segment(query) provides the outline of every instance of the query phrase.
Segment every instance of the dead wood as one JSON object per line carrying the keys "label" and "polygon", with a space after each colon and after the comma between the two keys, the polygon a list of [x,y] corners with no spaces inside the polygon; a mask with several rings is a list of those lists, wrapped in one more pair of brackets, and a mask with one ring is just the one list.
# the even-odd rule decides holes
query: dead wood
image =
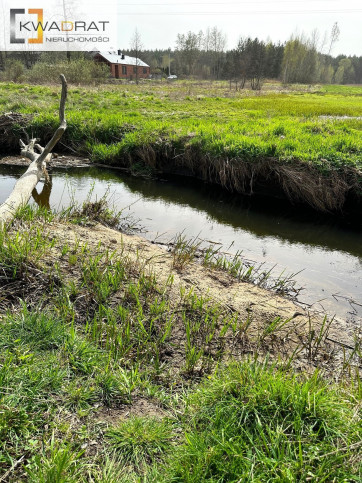
{"label": "dead wood", "polygon": [[52,150],[65,132],[67,125],[65,118],[65,106],[67,95],[67,83],[64,75],[61,75],[62,88],[59,113],[60,124],[49,142],[43,147],[37,143],[37,139],[27,139],[27,145],[20,139],[21,155],[30,160],[30,164],[27,170],[18,180],[12,192],[5,202],[0,207],[0,224],[7,223],[11,221],[15,215],[16,211],[22,206],[27,204],[34,189],[43,175],[48,181],[48,175],[46,169],[46,163],[50,161]]}

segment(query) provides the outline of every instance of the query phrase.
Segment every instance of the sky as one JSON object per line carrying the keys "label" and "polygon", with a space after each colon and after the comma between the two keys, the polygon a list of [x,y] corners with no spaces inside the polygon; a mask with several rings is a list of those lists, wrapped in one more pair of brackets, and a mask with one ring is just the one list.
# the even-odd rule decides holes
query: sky
{"label": "sky", "polygon": [[[10,9],[20,8],[24,9],[44,8],[44,19],[51,21],[63,17],[65,11],[67,20],[86,19],[99,21],[109,19],[109,43],[93,47],[102,50],[119,49],[124,50],[129,49],[136,28],[140,34],[144,50],[175,48],[177,35],[190,31],[197,32],[215,26],[225,34],[227,39],[226,49],[235,48],[240,37],[257,37],[262,41],[285,42],[295,33],[310,35],[317,30],[319,34],[319,51],[328,53],[329,43],[325,42],[323,49],[320,48],[326,32],[329,37],[333,24],[337,21],[340,31],[339,41],[333,45],[332,55],[336,56],[340,54],[362,56],[362,0],[218,0],[132,0],[0,0],[0,44],[13,50],[19,49],[19,44],[10,42],[10,26],[9,15]],[[82,44],[78,41],[71,44],[60,43],[34,44],[25,43],[24,48],[36,50],[64,50],[68,48],[79,50],[85,49],[92,50],[88,44]],[[18,14],[17,21],[25,18]]]}
{"label": "sky", "polygon": [[[117,23],[119,48],[124,49],[129,48],[132,35],[137,27],[141,35],[141,39],[145,49],[170,48],[174,49],[177,33],[185,33],[190,30],[196,32],[215,26],[223,31],[227,38],[227,49],[235,47],[240,36],[258,37],[259,39],[285,42],[294,32],[310,35],[313,30],[318,29],[321,43],[326,31],[329,35],[334,23],[338,22],[340,33],[339,41],[333,45],[332,55],[362,55],[362,4],[361,0],[255,0],[226,1],[214,0],[207,1],[203,0],[149,0],[123,1],[116,0],[118,11]],[[329,46],[325,45],[324,52],[328,51]]]}

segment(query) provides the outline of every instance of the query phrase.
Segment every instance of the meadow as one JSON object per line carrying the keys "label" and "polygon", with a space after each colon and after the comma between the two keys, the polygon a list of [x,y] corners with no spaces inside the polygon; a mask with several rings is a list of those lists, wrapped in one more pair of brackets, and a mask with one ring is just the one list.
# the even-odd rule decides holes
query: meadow
{"label": "meadow", "polygon": [[[344,351],[344,362],[334,359],[327,341],[329,322],[299,334],[299,343],[293,350],[286,341],[297,337],[294,320],[265,319],[257,329],[251,317],[244,318],[208,296],[183,287],[175,297],[176,276],[191,264],[190,251],[180,244],[169,256],[174,269],[160,281],[150,269],[140,249],[130,251],[125,243],[115,243],[119,233],[110,230],[108,240],[91,234],[96,220],[110,226],[118,226],[119,220],[100,201],[73,208],[57,215],[29,206],[19,212],[12,226],[0,230],[0,309],[0,481],[40,483],[121,482],[297,482],[301,481],[342,482],[362,481],[361,444],[361,341],[357,333],[354,351]],[[246,272],[228,266],[233,277]]]}
{"label": "meadow", "polygon": [[[349,345],[339,343],[327,317],[315,319],[287,299],[272,299],[277,313],[261,315],[256,292],[264,287],[284,296],[295,288],[290,279],[270,280],[268,272],[257,273],[237,256],[226,260],[210,249],[200,255],[196,246],[180,236],[167,253],[147,242],[124,235],[121,214],[112,213],[103,199],[74,206],[58,214],[31,205],[21,209],[10,226],[0,226],[0,481],[41,483],[232,482],[359,482],[362,478],[361,438],[362,362],[362,335],[357,329]],[[256,188],[249,183],[257,176],[268,182],[276,176],[286,195],[321,209],[340,209],[349,191],[360,200],[362,159],[361,143],[362,88],[297,86],[291,90],[272,83],[261,93],[231,91],[227,83],[176,82],[91,88],[70,87],[67,109],[68,130],[56,150],[90,157],[94,162],[117,165],[148,176],[163,172],[184,172],[241,192]],[[1,151],[18,154],[18,139],[27,133],[46,142],[58,124],[59,86],[0,84],[0,111],[21,113],[0,117]],[[245,282],[253,302],[238,309],[212,294],[211,287],[218,282],[228,301],[234,284]],[[189,284],[192,268],[198,277],[194,288]],[[289,303],[292,308],[288,318],[279,315]],[[15,123],[1,124],[13,115]]]}
{"label": "meadow", "polygon": [[[345,86],[296,86],[292,88],[270,83],[260,93],[247,90],[236,91],[226,82],[204,82],[178,81],[173,83],[149,81],[139,85],[125,84],[94,87],[70,87],[67,109],[68,128],[58,149],[90,157],[94,162],[125,167],[136,173],[146,174],[170,172],[192,175],[241,193],[251,193],[264,183],[272,183],[293,201],[307,203],[319,210],[340,210],[351,195],[360,200],[362,181],[361,175],[362,165],[362,88]],[[18,112],[32,115],[21,124],[31,133],[45,142],[58,124],[59,87],[9,84],[1,83],[0,88],[0,105],[3,112]],[[2,149],[17,151],[16,140],[22,134],[18,124],[2,143]]]}

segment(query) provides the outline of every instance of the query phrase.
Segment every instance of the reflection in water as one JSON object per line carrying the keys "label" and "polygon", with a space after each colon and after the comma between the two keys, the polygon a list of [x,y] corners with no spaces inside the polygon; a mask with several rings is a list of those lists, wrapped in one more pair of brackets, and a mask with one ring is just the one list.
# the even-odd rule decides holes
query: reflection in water
{"label": "reflection in water", "polygon": [[[65,208],[75,201],[82,203],[93,188],[93,199],[102,197],[108,190],[111,195],[111,203],[118,210],[131,206],[126,210],[140,220],[148,238],[154,239],[158,233],[163,233],[162,240],[167,241],[182,231],[190,238],[199,235],[205,239],[220,243],[226,248],[232,244],[231,252],[242,251],[246,258],[260,262],[265,262],[268,268],[277,263],[276,276],[284,269],[288,273],[303,271],[297,278],[297,283],[307,289],[301,294],[304,301],[311,303],[321,300],[320,306],[345,318],[352,307],[332,294],[342,294],[357,300],[362,300],[362,232],[356,226],[338,223],[307,210],[299,211],[282,201],[266,200],[231,195],[217,188],[191,179],[169,178],[162,180],[139,179],[114,170],[93,168],[89,169],[53,170],[52,186],[44,186],[41,193],[36,192],[34,199],[45,198],[42,203],[55,209]],[[0,204],[12,189],[15,178],[21,174],[23,169],[0,166]]]}
{"label": "reflection in water", "polygon": [[35,202],[40,206],[46,208],[50,210],[50,197],[52,189],[52,176],[53,175],[49,174],[43,185],[43,189],[39,194],[36,187],[33,189],[32,196]]}
{"label": "reflection in water", "polygon": [[[362,257],[362,232],[361,228],[345,225],[335,219],[326,220],[326,215],[322,216],[308,209],[299,210],[282,200],[275,200],[260,198],[243,197],[226,192],[216,186],[211,186],[192,179],[181,180],[171,178],[160,182],[123,175],[119,178],[114,172],[112,178],[106,178],[112,185],[117,180],[128,187],[130,192],[147,200],[162,201],[172,205],[192,207],[197,212],[203,212],[209,223],[217,222],[219,224],[247,231],[259,238],[272,237],[288,244],[302,244],[311,247],[322,247],[331,250],[341,250],[352,254],[358,257]],[[188,223],[193,223],[191,218]]]}

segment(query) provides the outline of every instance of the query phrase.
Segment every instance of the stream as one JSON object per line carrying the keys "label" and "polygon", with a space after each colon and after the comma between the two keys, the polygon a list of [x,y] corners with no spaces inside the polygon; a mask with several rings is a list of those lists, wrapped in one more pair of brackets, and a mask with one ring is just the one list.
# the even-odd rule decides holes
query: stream
{"label": "stream", "polygon": [[[134,177],[116,170],[92,167],[88,168],[55,169],[51,172],[52,186],[45,186],[42,182],[38,184],[36,200],[56,210],[69,206],[75,200],[80,203],[87,199],[92,188],[92,199],[98,199],[108,192],[111,206],[134,218],[142,228],[142,235],[151,240],[168,242],[181,232],[188,238],[199,237],[232,254],[239,252],[247,259],[263,265],[263,269],[272,269],[272,274],[276,277],[280,274],[294,274],[297,285],[303,287],[298,299],[300,303],[350,321],[357,326],[362,321],[362,228],[321,216],[307,210],[298,210],[282,200],[256,199],[232,195],[218,188],[190,178],[171,177],[157,180]],[[0,204],[10,193],[16,180],[24,171],[24,167],[0,165]]]}

